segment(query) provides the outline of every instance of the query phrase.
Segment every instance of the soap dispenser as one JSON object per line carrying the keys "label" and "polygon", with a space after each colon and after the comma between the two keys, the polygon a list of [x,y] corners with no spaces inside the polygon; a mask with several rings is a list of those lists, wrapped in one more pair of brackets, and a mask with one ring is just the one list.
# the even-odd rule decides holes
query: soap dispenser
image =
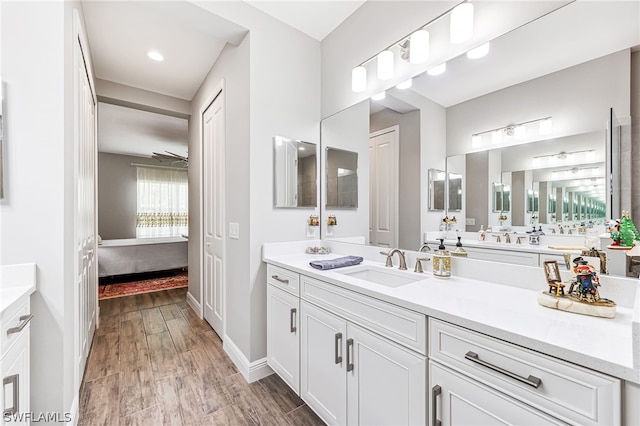
{"label": "soap dispenser", "polygon": [[434,277],[439,278],[446,279],[450,278],[451,274],[451,255],[446,249],[443,243],[445,239],[440,239],[440,244],[437,251],[433,254],[433,273]]}
{"label": "soap dispenser", "polygon": [[484,232],[484,227],[482,224],[481,227],[479,231],[478,232],[478,240],[480,241],[484,241],[486,237],[485,230]]}
{"label": "soap dispenser", "polygon": [[536,231],[535,226],[534,226],[532,231],[529,234],[529,244],[532,245],[539,245],[539,240],[540,234]]}
{"label": "soap dispenser", "polygon": [[457,237],[458,240],[456,244],[456,247],[451,253],[452,256],[461,257],[467,257],[468,253],[463,249],[460,236]]}

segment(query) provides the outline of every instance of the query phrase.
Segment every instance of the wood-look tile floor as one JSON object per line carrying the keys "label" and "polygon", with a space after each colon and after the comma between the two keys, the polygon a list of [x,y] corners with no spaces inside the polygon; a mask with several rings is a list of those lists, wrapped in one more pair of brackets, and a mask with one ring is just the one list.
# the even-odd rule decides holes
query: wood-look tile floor
{"label": "wood-look tile floor", "polygon": [[79,425],[323,425],[322,421],[275,374],[249,385],[222,349],[222,341],[209,325],[198,317],[185,303],[186,289],[173,289],[163,291],[104,300],[100,301],[100,327],[95,334],[80,393]]}

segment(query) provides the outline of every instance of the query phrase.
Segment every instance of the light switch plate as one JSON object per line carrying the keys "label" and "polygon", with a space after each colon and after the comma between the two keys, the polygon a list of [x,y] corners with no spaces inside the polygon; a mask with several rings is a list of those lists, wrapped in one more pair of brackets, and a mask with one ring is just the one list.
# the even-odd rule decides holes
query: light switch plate
{"label": "light switch plate", "polygon": [[465,225],[475,226],[475,218],[466,218],[465,221]]}
{"label": "light switch plate", "polygon": [[239,223],[230,222],[229,225],[229,238],[232,239],[239,239]]}

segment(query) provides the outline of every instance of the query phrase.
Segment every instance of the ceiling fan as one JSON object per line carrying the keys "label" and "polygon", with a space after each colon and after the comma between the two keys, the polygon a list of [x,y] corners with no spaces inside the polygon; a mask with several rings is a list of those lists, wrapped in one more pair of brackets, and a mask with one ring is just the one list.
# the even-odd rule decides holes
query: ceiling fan
{"label": "ceiling fan", "polygon": [[161,153],[153,152],[152,158],[157,160],[161,162],[166,161],[170,162],[172,165],[176,165],[186,167],[188,167],[188,156],[184,156],[167,151],[165,153]]}

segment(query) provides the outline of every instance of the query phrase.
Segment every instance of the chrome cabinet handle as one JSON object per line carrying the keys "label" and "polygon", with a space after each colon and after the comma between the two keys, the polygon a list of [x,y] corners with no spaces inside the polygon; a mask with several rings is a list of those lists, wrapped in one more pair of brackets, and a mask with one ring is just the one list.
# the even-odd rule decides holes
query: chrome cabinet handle
{"label": "chrome cabinet handle", "polygon": [[296,308],[292,308],[290,311],[290,331],[291,333],[295,333],[297,329],[295,325],[295,322]]}
{"label": "chrome cabinet handle", "polygon": [[280,282],[284,284],[288,284],[289,282],[289,280],[280,278],[278,275],[273,275],[272,278],[273,279]]}
{"label": "chrome cabinet handle", "polygon": [[349,338],[351,339],[347,339],[347,372],[351,371],[354,369],[353,356],[353,352],[352,354],[353,348],[353,339]]}
{"label": "chrome cabinet handle", "polygon": [[12,406],[8,408],[4,407],[3,414],[5,416],[10,416],[18,413],[19,409],[19,374],[16,374],[3,378],[3,387],[5,387],[9,384],[12,384],[13,390]]}
{"label": "chrome cabinet handle", "polygon": [[341,364],[342,362],[342,357],[339,353],[340,343],[342,340],[342,332],[341,334],[340,332],[335,334],[334,348],[335,360],[335,364]]}
{"label": "chrome cabinet handle", "polygon": [[30,321],[33,317],[33,313],[28,315],[24,315],[19,317],[19,318],[21,322],[18,326],[10,328],[7,329],[7,335],[8,335],[22,331],[25,327]]}
{"label": "chrome cabinet handle", "polygon": [[432,426],[440,426],[442,421],[438,419],[437,412],[437,399],[440,394],[441,396],[441,386],[439,385],[435,385],[432,389],[432,405],[431,409],[432,417]]}
{"label": "chrome cabinet handle", "polygon": [[526,378],[520,376],[516,374],[497,366],[480,359],[477,353],[470,351],[465,354],[465,359],[473,362],[495,371],[523,383],[533,387],[537,389],[541,384],[541,379],[534,376],[530,375]]}

